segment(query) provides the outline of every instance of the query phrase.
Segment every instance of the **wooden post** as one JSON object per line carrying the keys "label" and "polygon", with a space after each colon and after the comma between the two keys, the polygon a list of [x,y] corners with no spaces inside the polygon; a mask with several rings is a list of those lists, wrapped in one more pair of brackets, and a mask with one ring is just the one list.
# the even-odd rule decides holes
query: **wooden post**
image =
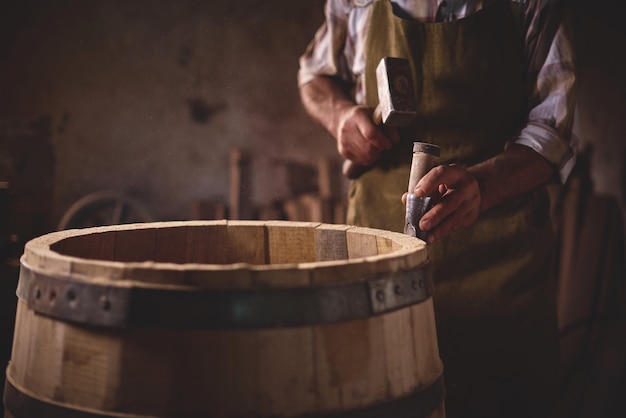
{"label": "wooden post", "polygon": [[244,150],[235,148],[231,150],[230,157],[230,192],[229,219],[235,220],[244,219],[249,219],[251,216],[251,195],[252,193],[250,169],[250,155]]}

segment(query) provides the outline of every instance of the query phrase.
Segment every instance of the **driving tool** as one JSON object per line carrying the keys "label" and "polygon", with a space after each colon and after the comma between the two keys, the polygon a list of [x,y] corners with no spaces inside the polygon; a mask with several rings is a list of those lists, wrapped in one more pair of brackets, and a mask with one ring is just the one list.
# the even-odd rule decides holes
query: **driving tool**
{"label": "driving tool", "polygon": [[432,144],[420,142],[414,142],[411,168],[408,186],[408,193],[406,201],[406,212],[404,232],[406,234],[426,241],[427,232],[421,230],[418,225],[421,218],[430,208],[432,204],[432,200],[430,196],[422,197],[418,197],[414,195],[414,189],[421,178],[436,165],[437,158],[440,156],[440,147]]}

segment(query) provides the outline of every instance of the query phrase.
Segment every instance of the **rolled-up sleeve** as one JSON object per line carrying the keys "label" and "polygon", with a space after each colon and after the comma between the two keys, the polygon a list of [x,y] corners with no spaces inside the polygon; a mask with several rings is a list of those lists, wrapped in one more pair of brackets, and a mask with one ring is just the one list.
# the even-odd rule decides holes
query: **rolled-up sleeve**
{"label": "rolled-up sleeve", "polygon": [[345,51],[347,39],[349,7],[349,2],[345,1],[332,0],[325,3],[325,21],[317,31],[299,60],[298,85],[306,84],[314,77],[319,75],[336,76],[341,78],[348,82],[353,82],[353,76],[350,70],[350,65],[347,61]]}
{"label": "rolled-up sleeve", "polygon": [[537,75],[535,84],[531,90],[530,102],[532,106],[526,124],[517,136],[509,143],[517,143],[530,147],[549,161],[557,168],[561,182],[565,182],[574,166],[576,154],[572,128],[574,120],[576,72],[575,67],[575,55],[570,28],[565,24],[561,24],[552,40],[545,60],[539,69],[529,68],[530,72],[536,71]]}

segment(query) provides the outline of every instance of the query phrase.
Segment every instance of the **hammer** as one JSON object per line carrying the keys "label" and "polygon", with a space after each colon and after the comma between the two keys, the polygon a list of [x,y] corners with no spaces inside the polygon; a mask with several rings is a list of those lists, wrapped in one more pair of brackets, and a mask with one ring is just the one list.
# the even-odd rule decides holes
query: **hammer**
{"label": "hammer", "polygon": [[[400,127],[404,127],[411,124],[416,115],[416,105],[410,67],[408,60],[404,58],[390,57],[383,57],[376,68],[376,77],[379,102],[374,111],[372,116],[374,124]],[[356,179],[370,168],[353,164],[350,160],[345,160],[343,167],[343,174],[349,179]]]}

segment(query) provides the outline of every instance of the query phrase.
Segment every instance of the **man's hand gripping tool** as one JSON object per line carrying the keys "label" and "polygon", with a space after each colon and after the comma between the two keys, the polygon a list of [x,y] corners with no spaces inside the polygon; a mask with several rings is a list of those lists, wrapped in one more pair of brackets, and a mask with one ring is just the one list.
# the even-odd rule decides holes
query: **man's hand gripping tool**
{"label": "man's hand gripping tool", "polygon": [[426,240],[427,233],[419,228],[419,222],[422,216],[429,210],[432,205],[432,201],[431,197],[418,197],[414,195],[414,189],[421,178],[436,165],[436,161],[440,155],[440,147],[432,144],[419,142],[414,142],[411,169],[408,187],[408,194],[406,200],[406,210],[404,234],[424,240]]}
{"label": "man's hand gripping tool", "polygon": [[[413,122],[417,113],[410,65],[408,59],[395,57],[383,57],[379,63],[376,70],[377,87],[379,102],[374,111],[372,117],[374,124],[381,126],[407,127]],[[345,160],[343,167],[343,174],[349,179],[356,179],[371,168],[353,164],[350,160]]]}

